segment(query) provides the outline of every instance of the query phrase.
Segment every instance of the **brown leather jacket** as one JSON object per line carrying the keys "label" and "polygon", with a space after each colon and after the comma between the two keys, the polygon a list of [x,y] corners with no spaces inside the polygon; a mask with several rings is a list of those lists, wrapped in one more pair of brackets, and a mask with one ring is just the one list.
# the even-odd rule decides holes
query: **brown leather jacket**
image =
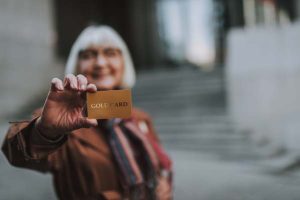
{"label": "brown leather jacket", "polygon": [[[49,172],[53,174],[55,190],[59,199],[67,200],[74,199],[103,199],[114,200],[123,199],[120,181],[112,153],[106,141],[104,130],[101,126],[90,128],[83,128],[76,130],[69,134],[59,141],[53,142],[46,140],[40,135],[35,132],[34,123],[41,113],[41,109],[37,109],[33,114],[32,119],[25,121],[12,122],[10,126],[3,144],[2,149],[8,160],[14,166],[37,170],[41,172]],[[157,197],[162,200],[172,199],[172,187],[167,180],[167,178],[162,176],[159,179],[157,190]],[[151,118],[144,112],[135,108],[132,111],[131,119],[140,122],[145,122],[148,128],[147,134],[151,134],[158,140],[152,125]]]}

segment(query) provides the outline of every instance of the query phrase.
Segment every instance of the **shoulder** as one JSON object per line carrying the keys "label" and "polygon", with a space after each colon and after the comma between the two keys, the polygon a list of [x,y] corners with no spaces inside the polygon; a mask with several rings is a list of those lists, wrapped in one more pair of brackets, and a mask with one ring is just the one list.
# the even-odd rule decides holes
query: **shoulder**
{"label": "shoulder", "polygon": [[132,107],[132,111],[131,118],[137,120],[152,121],[152,116],[151,118],[150,114],[143,110],[139,108],[134,107],[133,109]]}
{"label": "shoulder", "polygon": [[143,110],[139,108],[134,107],[133,109],[132,107],[132,114],[130,118],[127,120],[133,121],[144,134],[152,135],[150,136],[153,137],[154,140],[159,141],[159,139],[155,130],[153,122],[153,119],[150,114]]}

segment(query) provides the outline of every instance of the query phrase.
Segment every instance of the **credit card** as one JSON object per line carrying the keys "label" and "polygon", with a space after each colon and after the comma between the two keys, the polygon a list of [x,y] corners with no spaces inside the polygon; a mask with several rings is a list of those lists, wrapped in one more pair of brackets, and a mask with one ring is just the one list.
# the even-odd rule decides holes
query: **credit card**
{"label": "credit card", "polygon": [[95,93],[87,93],[87,117],[91,119],[100,119],[123,118],[129,118],[131,115],[132,105],[131,90],[129,89],[125,89],[121,90],[114,90],[98,91]]}

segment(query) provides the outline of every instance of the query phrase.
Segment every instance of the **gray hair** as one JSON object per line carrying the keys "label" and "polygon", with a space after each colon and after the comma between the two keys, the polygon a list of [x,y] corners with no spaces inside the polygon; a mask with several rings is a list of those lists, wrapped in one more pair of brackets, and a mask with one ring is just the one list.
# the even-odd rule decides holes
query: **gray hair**
{"label": "gray hair", "polygon": [[66,65],[65,74],[71,74],[69,73],[75,74],[77,73],[77,69],[78,55],[80,51],[86,49],[90,45],[100,45],[107,44],[120,49],[122,53],[124,60],[124,72],[122,80],[121,86],[125,88],[132,88],[134,85],[136,80],[136,76],[131,56],[127,47],[124,41],[118,33],[113,29],[111,27],[102,25],[103,26],[91,26],[84,29],[75,42],[72,47]]}

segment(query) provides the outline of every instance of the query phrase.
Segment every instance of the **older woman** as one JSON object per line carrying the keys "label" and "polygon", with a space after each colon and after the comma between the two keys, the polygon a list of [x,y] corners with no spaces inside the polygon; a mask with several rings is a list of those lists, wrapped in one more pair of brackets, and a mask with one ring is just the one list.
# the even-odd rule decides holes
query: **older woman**
{"label": "older woman", "polygon": [[67,63],[66,74],[63,81],[54,77],[51,82],[51,87],[43,107],[34,112],[32,120],[13,122],[4,141],[2,149],[7,158],[12,165],[37,170],[43,172],[49,172],[53,174],[56,192],[59,199],[149,199],[172,199],[171,171],[171,161],[161,146],[153,128],[150,117],[144,112],[136,108],[132,108],[132,116],[127,119],[118,119],[104,120],[88,119],[83,112],[86,102],[85,95],[87,91],[93,93],[99,90],[115,90],[134,87],[135,79],[135,74],[131,58],[125,43],[121,38],[112,28],[105,26],[93,26],[84,30],[73,46]]}

